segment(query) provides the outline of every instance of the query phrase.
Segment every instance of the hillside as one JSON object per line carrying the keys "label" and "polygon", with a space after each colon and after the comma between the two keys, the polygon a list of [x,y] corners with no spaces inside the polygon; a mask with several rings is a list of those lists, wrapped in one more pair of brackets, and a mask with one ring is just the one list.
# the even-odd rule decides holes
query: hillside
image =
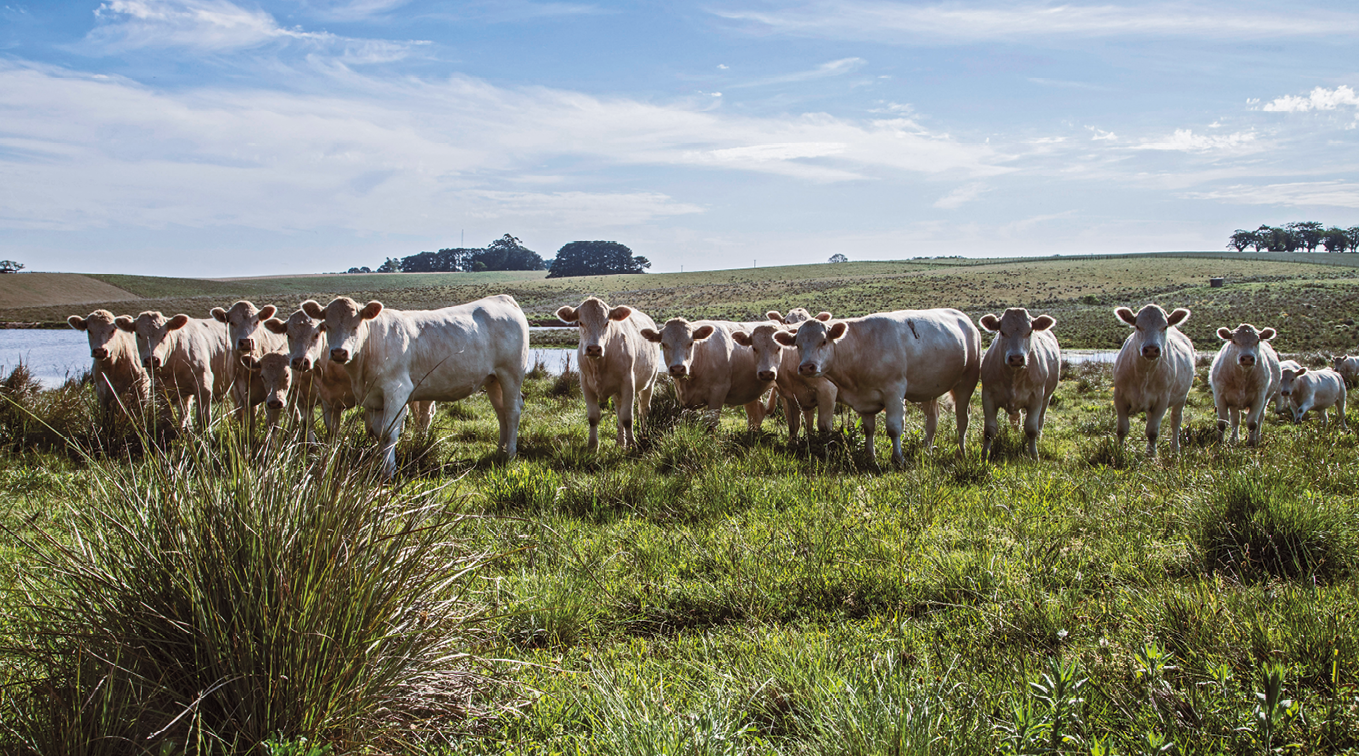
{"label": "hillside", "polygon": [[65,273],[24,273],[0,275],[0,307],[7,309],[98,303],[120,302],[139,299],[140,295],[126,290],[94,276]]}
{"label": "hillside", "polygon": [[[1280,348],[1292,351],[1352,349],[1359,340],[1359,268],[1359,255],[1241,255],[1222,253],[1171,253],[1154,255],[1027,258],[1006,260],[946,259],[809,265],[685,273],[545,279],[542,273],[379,274],[207,280],[102,275],[76,277],[121,293],[99,304],[123,313],[152,309],[204,317],[210,308],[244,297],[290,310],[307,297],[323,302],[342,293],[359,300],[378,299],[396,308],[417,309],[440,307],[498,293],[514,295],[531,319],[550,319],[557,308],[592,294],[640,308],[655,317],[760,319],[766,310],[803,306],[845,317],[901,308],[958,307],[974,317],[1015,305],[1055,315],[1062,344],[1075,348],[1113,348],[1123,341],[1127,329],[1109,313],[1112,307],[1155,301],[1167,307],[1185,306],[1195,311],[1186,330],[1201,349],[1217,349],[1216,327],[1246,322],[1280,329]],[[0,320],[61,321],[75,310],[60,303],[0,308]],[[1209,277],[1227,275],[1227,288],[1210,289]],[[86,312],[93,306],[86,300],[79,308]]]}

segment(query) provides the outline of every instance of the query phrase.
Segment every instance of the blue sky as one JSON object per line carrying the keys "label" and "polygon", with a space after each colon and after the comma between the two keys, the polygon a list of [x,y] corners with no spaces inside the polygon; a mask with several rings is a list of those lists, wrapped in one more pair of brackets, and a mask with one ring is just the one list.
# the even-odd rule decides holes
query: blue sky
{"label": "blue sky", "polygon": [[616,239],[651,259],[657,272],[823,261],[837,251],[854,260],[1222,248],[1233,229],[1296,220],[1359,225],[1359,53],[1359,9],[1346,2],[1089,3],[710,0],[703,2],[427,2],[423,0],[111,0],[83,2],[0,0],[0,256],[24,261],[31,269],[221,277],[329,271],[459,244],[479,246],[510,232],[547,257],[572,239]]}

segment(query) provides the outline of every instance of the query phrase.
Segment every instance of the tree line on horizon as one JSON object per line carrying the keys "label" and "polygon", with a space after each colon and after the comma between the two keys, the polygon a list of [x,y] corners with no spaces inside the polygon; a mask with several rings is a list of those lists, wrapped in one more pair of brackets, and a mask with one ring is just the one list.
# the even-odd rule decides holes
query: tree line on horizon
{"label": "tree line on horizon", "polygon": [[483,248],[447,248],[432,252],[426,251],[401,258],[389,257],[374,271],[366,266],[349,268],[348,273],[429,272],[472,272],[548,270],[548,278],[576,276],[644,273],[652,264],[645,257],[635,256],[627,246],[613,241],[573,241],[560,248],[555,257],[545,260],[536,252],[525,247],[521,240],[508,233]]}
{"label": "tree line on horizon", "polygon": [[1319,246],[1330,252],[1359,252],[1359,226],[1343,229],[1336,226],[1327,227],[1319,222],[1292,222],[1277,226],[1262,225],[1253,231],[1238,228],[1229,238],[1227,249],[1242,252],[1249,248],[1257,252],[1292,252],[1300,250],[1315,252]]}

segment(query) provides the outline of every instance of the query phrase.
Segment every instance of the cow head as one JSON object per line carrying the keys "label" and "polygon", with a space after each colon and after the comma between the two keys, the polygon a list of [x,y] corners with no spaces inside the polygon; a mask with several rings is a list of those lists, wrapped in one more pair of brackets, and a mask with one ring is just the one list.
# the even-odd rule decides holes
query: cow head
{"label": "cow head", "polygon": [[749,334],[743,331],[735,331],[732,335],[734,341],[741,346],[753,348],[756,358],[756,371],[758,380],[767,382],[776,380],[782,359],[783,346],[775,340],[775,334],[785,329],[777,325],[769,324],[757,325]]}
{"label": "cow head", "polygon": [[580,332],[580,351],[586,358],[598,360],[604,356],[604,348],[603,344],[612,323],[628,320],[632,313],[632,308],[625,306],[620,306],[610,309],[604,301],[595,297],[589,297],[577,308],[565,306],[557,310],[556,316],[564,322],[578,324]]}
{"label": "cow head", "polygon": [[292,380],[289,356],[283,353],[271,352],[263,355],[258,361],[260,375],[265,391],[264,402],[269,409],[277,410],[286,407],[287,397]]}
{"label": "cow head", "polygon": [[711,325],[704,325],[694,328],[691,323],[682,318],[674,318],[666,322],[660,332],[649,328],[642,328],[641,335],[650,342],[661,344],[662,353],[670,375],[678,380],[687,380],[692,374],[693,349],[695,344],[708,338],[715,332],[716,328]]}
{"label": "cow head", "polygon": [[92,358],[97,361],[108,361],[112,356],[113,352],[111,348],[113,340],[117,337],[119,329],[115,318],[111,312],[101,309],[93,312],[83,318],[79,316],[73,315],[68,318],[68,324],[74,329],[86,332]]}
{"label": "cow head", "polygon": [[824,374],[833,358],[835,343],[847,333],[848,323],[841,321],[828,325],[830,313],[822,313],[815,318],[803,322],[795,332],[781,331],[774,334],[775,341],[785,347],[796,347],[799,355],[799,374],[808,378],[818,377]]}
{"label": "cow head", "polygon": [[[319,364],[323,342],[322,337],[326,329],[325,322],[312,317],[302,308],[292,314],[286,322],[273,317],[264,322],[264,326],[271,332],[287,336],[289,365],[295,370],[307,371]],[[309,299],[303,306],[311,305],[319,310],[319,303]]]}
{"label": "cow head", "polygon": [[337,297],[322,309],[316,301],[303,302],[303,309],[306,314],[324,322],[330,349],[330,360],[343,365],[356,357],[366,340],[368,329],[367,322],[378,317],[384,308],[382,302],[374,300],[361,307],[355,300],[346,297]]}
{"label": "cow head", "polygon": [[157,369],[165,366],[168,362],[168,346],[166,342],[168,335],[173,331],[183,328],[189,321],[188,315],[180,314],[168,319],[157,311],[144,311],[135,318],[121,317],[116,322],[120,329],[131,333],[135,336],[140,362],[146,369]]}
{"label": "cow head", "polygon": [[1299,366],[1295,368],[1289,367],[1284,368],[1281,372],[1280,393],[1282,396],[1291,397],[1295,389],[1296,379],[1300,376],[1305,375],[1308,371],[1307,367]]}
{"label": "cow head", "polygon": [[1268,341],[1276,335],[1276,331],[1272,328],[1257,330],[1253,325],[1244,323],[1239,325],[1235,331],[1222,327],[1218,329],[1217,334],[1223,341],[1233,344],[1237,351],[1237,364],[1244,369],[1252,369],[1260,362],[1259,347],[1261,341]]}
{"label": "cow head", "polygon": [[1328,356],[1328,360],[1332,362],[1332,368],[1338,372],[1339,372],[1344,368],[1346,363],[1353,358],[1347,355],[1334,355]]}
{"label": "cow head", "polygon": [[[786,325],[795,325],[813,318],[808,310],[801,307],[790,310],[786,315],[781,315],[778,311],[772,310],[767,312],[766,316],[769,320]],[[821,313],[821,315],[825,315],[827,320],[829,317],[829,313]]]}
{"label": "cow head", "polygon": [[979,319],[979,323],[984,330],[997,334],[994,348],[999,348],[1004,364],[1009,367],[1019,369],[1027,368],[1033,332],[1049,330],[1055,324],[1055,320],[1046,314],[1033,319],[1025,308],[1008,308],[999,319],[994,314],[988,314]]}
{"label": "cow head", "polygon": [[237,301],[230,309],[213,308],[211,314],[213,318],[227,325],[228,335],[227,345],[234,345],[235,350],[243,356],[242,364],[253,369],[259,358],[260,350],[255,335],[262,323],[275,315],[277,309],[271,304],[258,309],[249,301]]}
{"label": "cow head", "polygon": [[1177,308],[1168,315],[1162,308],[1154,304],[1146,304],[1136,315],[1128,307],[1119,307],[1114,311],[1118,318],[1135,329],[1138,338],[1139,352],[1144,359],[1158,360],[1165,350],[1168,329],[1178,325],[1188,318],[1191,313],[1187,308]]}

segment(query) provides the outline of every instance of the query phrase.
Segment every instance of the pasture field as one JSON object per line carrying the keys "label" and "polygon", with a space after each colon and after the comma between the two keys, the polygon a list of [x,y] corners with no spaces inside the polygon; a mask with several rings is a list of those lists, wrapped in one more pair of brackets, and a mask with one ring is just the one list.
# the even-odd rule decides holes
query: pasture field
{"label": "pasture field", "polygon": [[[375,298],[394,308],[413,309],[442,307],[497,293],[513,294],[531,320],[550,320],[559,306],[578,304],[587,294],[638,307],[660,321],[672,317],[759,320],[769,308],[782,311],[801,306],[846,317],[902,308],[957,307],[975,318],[1023,302],[1033,313],[1046,312],[1057,318],[1060,338],[1067,348],[1117,348],[1127,332],[1109,312],[1113,307],[1155,301],[1167,308],[1190,307],[1195,313],[1185,330],[1200,349],[1217,349],[1216,328],[1247,322],[1280,330],[1279,348],[1285,351],[1347,350],[1359,343],[1359,269],[1338,263],[1359,262],[1355,255],[1241,255],[1202,253],[1167,253],[1140,256],[1003,260],[951,259],[809,265],[687,273],[545,279],[541,273],[429,274],[379,274],[206,281],[106,275],[92,277],[143,298],[136,300],[6,307],[0,310],[0,320],[63,322],[67,315],[103,306],[119,313],[153,309],[205,317],[210,308],[240,298],[277,304],[287,312],[305,297],[323,301],[342,293],[362,301]],[[1210,289],[1207,279],[1227,275],[1227,288]]]}
{"label": "pasture field", "polygon": [[[442,407],[428,438],[404,437],[398,452],[404,469],[393,487],[346,477],[341,492],[395,513],[437,503],[452,551],[423,564],[421,628],[457,626],[461,645],[428,664],[472,664],[439,709],[403,709],[383,698],[386,715],[342,717],[338,682],[354,675],[287,645],[314,643],[389,671],[393,656],[357,635],[305,633],[320,609],[342,616],[355,601],[294,602],[295,590],[251,590],[261,576],[305,576],[360,549],[325,549],[293,562],[249,548],[271,542],[255,528],[224,532],[225,511],[286,510],[320,518],[348,498],[332,496],[310,511],[309,496],[268,493],[323,486],[336,467],[363,471],[366,442],[353,416],[341,441],[306,452],[285,443],[241,448],[227,425],[206,440],[180,439],[175,448],[217,451],[141,455],[136,447],[84,458],[6,415],[0,427],[4,586],[0,615],[0,751],[23,753],[53,740],[42,706],[60,710],[67,753],[219,752],[296,753],[544,754],[1359,753],[1359,453],[1352,407],[1349,431],[1268,419],[1261,448],[1219,444],[1202,359],[1179,452],[1148,460],[1137,421],[1125,452],[1112,443],[1111,375],[1107,364],[1069,367],[1054,399],[1036,462],[1023,458],[1021,433],[1005,432],[995,465],[979,461],[981,412],[974,404],[966,456],[953,452],[953,422],[942,420],[936,450],[920,449],[922,417],[908,411],[906,465],[889,467],[884,433],[871,463],[855,421],[841,415],[830,435],[789,447],[780,420],[749,434],[739,411],[726,411],[714,430],[661,393],[638,451],[617,450],[606,415],[599,454],[587,453],[583,404],[571,377],[534,376],[527,384],[518,460],[504,465],[493,455],[498,426],[484,396]],[[137,702],[113,707],[95,682],[32,650],[43,636],[32,631],[67,617],[98,625],[74,637],[110,654],[102,625],[171,594],[185,581],[151,571],[73,570],[71,562],[123,559],[115,546],[169,537],[173,533],[235,533],[243,543],[195,567],[235,587],[237,598],[193,621],[239,628],[227,641],[172,647],[148,682],[170,686],[202,669],[177,710],[190,713],[153,738],[127,723]],[[283,689],[314,706],[238,722],[206,679],[240,668],[263,700]],[[19,399],[88,444],[88,393],[71,386]],[[243,631],[245,614],[291,630],[274,646]],[[111,732],[136,743],[123,749],[89,739]],[[436,613],[448,592],[456,593],[457,617]],[[63,580],[51,563],[100,580]],[[204,646],[242,662],[219,667]],[[168,490],[178,508],[161,520]]]}

